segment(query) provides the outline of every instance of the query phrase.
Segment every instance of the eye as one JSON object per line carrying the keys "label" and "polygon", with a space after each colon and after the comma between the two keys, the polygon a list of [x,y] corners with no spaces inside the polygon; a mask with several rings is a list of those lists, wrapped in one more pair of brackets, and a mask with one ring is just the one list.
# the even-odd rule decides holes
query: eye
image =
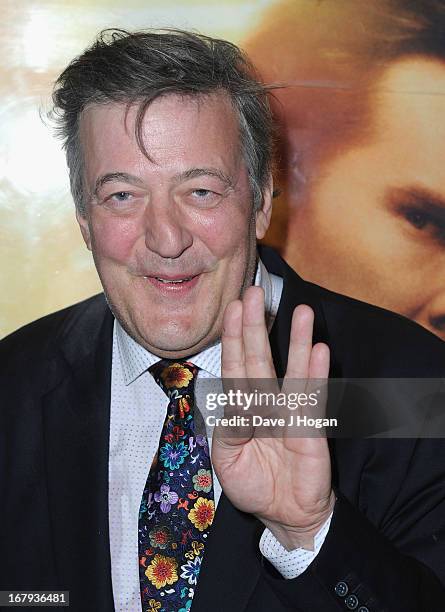
{"label": "eye", "polygon": [[221,194],[215,191],[205,188],[197,188],[189,191],[187,195],[187,199],[192,205],[204,207],[212,207],[216,205],[220,200]]}
{"label": "eye", "polygon": [[416,230],[423,231],[439,242],[445,243],[445,218],[442,218],[442,215],[427,211],[420,208],[410,207],[403,207],[402,212],[404,217]]}
{"label": "eye", "polygon": [[192,193],[196,194],[198,197],[203,198],[210,196],[208,195],[215,193],[207,189],[203,189],[203,188],[201,189],[195,189]]}
{"label": "eye", "polygon": [[124,202],[131,198],[131,194],[128,192],[124,191],[120,191],[113,194],[109,197],[109,199],[113,199],[119,202]]}
{"label": "eye", "polygon": [[414,210],[407,210],[405,213],[405,217],[415,228],[420,230],[424,228],[430,221],[428,214],[422,211]]}

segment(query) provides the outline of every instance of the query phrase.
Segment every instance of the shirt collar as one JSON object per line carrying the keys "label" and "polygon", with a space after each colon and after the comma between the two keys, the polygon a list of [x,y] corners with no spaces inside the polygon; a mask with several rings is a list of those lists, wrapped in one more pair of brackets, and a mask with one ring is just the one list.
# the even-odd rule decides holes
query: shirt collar
{"label": "shirt collar", "polygon": [[[125,385],[129,385],[145,372],[154,364],[159,361],[159,357],[155,355],[137,343],[123,328],[119,322],[115,319],[114,330],[115,339],[124,377]],[[270,331],[277,313],[282,290],[283,279],[268,272],[261,260],[258,261],[254,284],[263,288],[265,293],[265,307],[268,330]],[[204,373],[217,377],[221,377],[221,344],[219,341],[190,358]]]}

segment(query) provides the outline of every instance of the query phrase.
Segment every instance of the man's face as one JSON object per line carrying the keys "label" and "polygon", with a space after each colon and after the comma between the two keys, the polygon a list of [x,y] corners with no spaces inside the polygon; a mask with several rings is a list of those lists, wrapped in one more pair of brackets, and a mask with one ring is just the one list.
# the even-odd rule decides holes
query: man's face
{"label": "man's face", "polygon": [[445,176],[443,154],[445,143],[445,63],[413,58],[393,64],[383,75],[374,98],[375,109],[373,134],[364,145],[352,148],[327,161],[322,167],[307,198],[294,209],[288,244],[287,258],[305,278],[334,290],[395,311],[413,319],[445,339]]}
{"label": "man's face", "polygon": [[86,217],[78,217],[84,239],[91,250],[107,297],[115,315],[130,335],[140,344],[161,357],[191,356],[220,337],[224,309],[229,302],[239,297],[244,287],[252,282],[256,253],[256,236],[262,237],[268,225],[269,194],[264,199],[264,209],[254,214],[247,170],[241,154],[237,116],[225,94],[213,94],[198,99],[171,95],[157,99],[149,107],[143,122],[142,132],[144,145],[150,159],[140,150],[134,135],[137,109],[132,106],[127,114],[124,104],[94,105],[84,111],[81,123],[81,140],[84,157],[86,187],[91,196]]}

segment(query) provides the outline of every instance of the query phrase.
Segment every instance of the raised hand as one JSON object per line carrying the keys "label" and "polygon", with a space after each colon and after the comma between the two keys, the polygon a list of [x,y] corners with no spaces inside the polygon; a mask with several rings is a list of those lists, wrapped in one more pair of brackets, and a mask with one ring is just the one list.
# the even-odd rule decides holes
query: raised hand
{"label": "raised hand", "polygon": [[[267,437],[255,427],[243,429],[243,437],[229,437],[223,427],[217,427],[214,432],[212,450],[212,462],[224,492],[236,507],[243,511],[256,515],[288,550],[300,547],[312,548],[313,537],[332,511],[335,500],[331,487],[331,469],[329,452],[326,438],[322,436],[305,438],[288,435],[284,426],[283,434]],[[260,287],[251,287],[245,291],[243,299],[232,302],[227,306],[224,318],[222,340],[222,377],[226,379],[268,379],[278,391],[278,384],[271,381],[276,378],[264,316],[264,293]],[[329,349],[324,343],[312,346],[313,312],[309,306],[301,305],[295,309],[292,322],[287,370],[284,385],[288,379],[327,379],[329,368]]]}

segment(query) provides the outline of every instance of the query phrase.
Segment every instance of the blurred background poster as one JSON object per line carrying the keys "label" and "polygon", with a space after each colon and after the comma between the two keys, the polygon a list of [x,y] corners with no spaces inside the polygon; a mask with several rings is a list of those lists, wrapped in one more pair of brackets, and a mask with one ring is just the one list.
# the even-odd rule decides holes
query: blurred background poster
{"label": "blurred background poster", "polygon": [[279,189],[272,226],[265,241],[277,248],[302,277],[334,290],[392,310],[413,319],[445,340],[445,173],[442,156],[445,139],[445,0],[215,0],[128,0],[124,3],[113,0],[38,0],[9,0],[2,2],[0,88],[0,248],[2,272],[0,279],[0,337],[36,318],[100,291],[90,254],[85,250],[75,219],[62,150],[45,119],[53,81],[70,60],[83,50],[103,27],[118,27],[132,30],[150,27],[182,27],[229,39],[247,50],[265,82],[278,85],[272,97],[277,123],[276,183]]}

